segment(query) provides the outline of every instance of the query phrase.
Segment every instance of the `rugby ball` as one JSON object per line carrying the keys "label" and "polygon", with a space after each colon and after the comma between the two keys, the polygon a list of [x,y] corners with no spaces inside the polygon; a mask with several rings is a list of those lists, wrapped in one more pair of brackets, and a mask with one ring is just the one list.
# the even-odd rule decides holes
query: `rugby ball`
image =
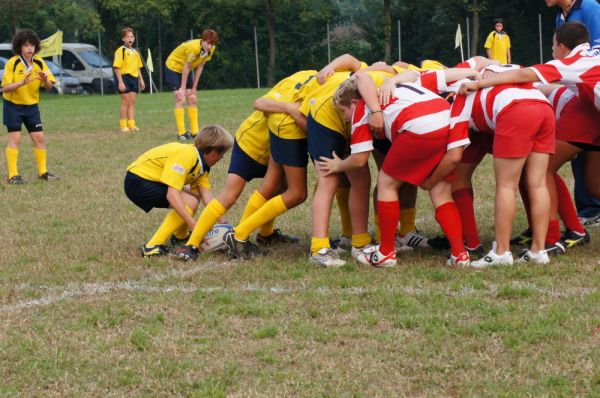
{"label": "rugby ball", "polygon": [[201,243],[201,250],[204,252],[212,252],[226,249],[227,247],[225,243],[223,238],[225,234],[234,228],[228,224],[215,224],[212,229],[207,232],[204,239]]}

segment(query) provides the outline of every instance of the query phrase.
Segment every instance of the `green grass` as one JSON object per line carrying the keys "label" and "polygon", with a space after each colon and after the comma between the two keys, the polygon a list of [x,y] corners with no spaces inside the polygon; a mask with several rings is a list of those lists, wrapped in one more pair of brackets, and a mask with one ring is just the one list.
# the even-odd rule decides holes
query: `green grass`
{"label": "green grass", "polygon": [[[351,263],[340,269],[321,269],[308,264],[310,206],[308,202],[277,219],[278,226],[301,237],[301,244],[273,250],[268,257],[248,262],[230,262],[221,254],[202,255],[196,263],[181,263],[169,258],[146,260],[137,251],[159,225],[166,212],[159,210],[146,214],[128,201],[121,189],[126,166],[146,149],[173,140],[175,133],[170,94],[139,96],[136,109],[141,134],[118,135],[117,96],[42,97],[41,109],[49,144],[49,166],[62,180],[49,184],[36,181],[30,142],[25,138],[21,147],[20,170],[27,183],[19,188],[0,183],[0,248],[0,396],[358,396],[600,396],[600,265],[598,261],[598,230],[592,230],[592,244],[577,249],[547,266],[522,265],[484,270],[446,269],[443,255],[430,251],[401,254],[399,268],[382,270]],[[226,90],[200,92],[200,123],[219,123],[234,132],[262,90]],[[488,158],[475,174],[477,214],[482,237],[488,248],[493,237],[493,172]],[[418,227],[427,235],[439,233],[426,195],[419,194]],[[227,217],[235,225],[249,195],[259,182],[252,182]],[[228,163],[226,158],[211,173],[216,193],[224,180]],[[337,212],[332,212],[331,236],[337,236],[340,230]],[[520,212],[513,231],[518,232],[525,226]],[[314,183],[313,169],[309,168],[310,184]],[[0,139],[3,148],[7,140],[4,133]],[[5,165],[3,150],[0,165]]]}

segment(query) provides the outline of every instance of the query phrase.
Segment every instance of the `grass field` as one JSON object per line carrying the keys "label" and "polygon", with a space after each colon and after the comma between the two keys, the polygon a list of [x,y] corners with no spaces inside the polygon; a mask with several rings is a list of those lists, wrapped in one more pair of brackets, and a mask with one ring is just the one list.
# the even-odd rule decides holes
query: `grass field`
{"label": "grass field", "polygon": [[[158,226],[166,212],[158,210],[147,215],[128,201],[121,187],[126,166],[146,149],[173,140],[175,133],[170,94],[138,96],[137,119],[142,132],[129,135],[116,134],[118,96],[43,97],[41,109],[49,144],[49,168],[62,178],[56,183],[36,182],[31,144],[24,135],[19,169],[27,184],[19,187],[0,183],[0,371],[0,396],[516,396],[600,396],[600,268],[597,230],[592,230],[592,243],[544,266],[523,265],[483,270],[447,269],[442,255],[431,250],[403,254],[396,269],[374,269],[352,263],[340,269],[320,269],[309,264],[310,208],[308,202],[279,218],[276,225],[301,237],[298,245],[273,250],[268,257],[249,262],[230,262],[223,254],[202,255],[196,263],[182,263],[169,258],[146,260],[139,256],[139,248]],[[220,124],[233,131],[250,112],[252,100],[263,92],[256,90],[225,90],[200,93],[200,122]],[[488,158],[476,175],[477,214],[483,239],[489,249],[493,224],[493,174]],[[428,236],[439,233],[425,194],[419,193],[418,227]],[[235,225],[249,194],[257,183],[252,183],[227,218]],[[227,171],[227,158],[211,174],[216,193]],[[334,210],[330,235],[339,235],[338,215]],[[0,151],[0,174],[6,178],[4,151]],[[523,216],[519,215],[514,232],[524,228]],[[4,149],[7,135],[1,134],[0,143]]]}

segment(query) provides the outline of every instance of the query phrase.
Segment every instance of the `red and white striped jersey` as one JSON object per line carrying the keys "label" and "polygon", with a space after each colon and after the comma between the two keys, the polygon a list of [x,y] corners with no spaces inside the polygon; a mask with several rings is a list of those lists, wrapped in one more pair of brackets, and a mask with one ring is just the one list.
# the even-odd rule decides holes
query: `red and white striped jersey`
{"label": "red and white striped jersey", "polygon": [[[397,87],[388,105],[382,108],[384,120],[384,129],[386,138],[392,142],[399,134],[410,133],[418,135],[433,134],[448,134],[447,150],[469,144],[468,133],[458,136],[449,134],[450,106],[447,102],[434,93],[414,83],[406,83]],[[368,124],[369,111],[363,100],[357,104],[352,118],[351,153],[357,153],[373,150],[373,137]]]}
{"label": "red and white striped jersey", "polygon": [[574,48],[569,55],[561,59],[550,61],[544,64],[535,65],[531,67],[541,81],[546,84],[555,82],[565,85],[583,100],[593,105],[600,111],[600,49],[590,49],[589,43],[584,43]]}
{"label": "red and white striped jersey", "polygon": [[446,82],[446,76],[444,70],[430,70],[432,71],[421,72],[419,77],[416,82],[416,83],[429,90],[440,95],[446,93],[457,93],[462,83],[470,82],[471,80],[467,79],[463,79],[456,81],[450,82]]}
{"label": "red and white striped jersey", "polygon": [[451,116],[450,127],[453,134],[460,135],[468,131],[469,127],[481,132],[492,133],[494,132],[497,119],[501,112],[509,106],[515,103],[524,101],[529,102],[533,101],[546,103],[550,105],[548,100],[539,90],[535,89],[531,83],[525,84],[516,84],[502,85],[481,89],[466,95],[456,95],[451,108]]}
{"label": "red and white striped jersey", "polygon": [[553,90],[548,97],[548,99],[552,105],[554,109],[555,115],[555,119],[558,120],[565,106],[575,95],[572,91],[571,91],[565,86],[561,87]]}

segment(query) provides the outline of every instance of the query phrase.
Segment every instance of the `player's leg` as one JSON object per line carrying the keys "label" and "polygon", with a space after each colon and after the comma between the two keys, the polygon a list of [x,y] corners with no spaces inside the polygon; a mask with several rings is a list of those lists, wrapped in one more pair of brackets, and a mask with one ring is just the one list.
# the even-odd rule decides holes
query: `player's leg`
{"label": "player's leg", "polygon": [[135,118],[135,107],[136,91],[131,91],[126,94],[127,98],[127,126],[129,130],[134,131],[140,131],[136,125]]}
{"label": "player's leg", "polygon": [[25,125],[33,142],[33,151],[36,162],[38,177],[43,180],[50,181],[56,180],[58,178],[47,170],[47,159],[46,142],[43,130],[41,118],[37,104],[28,109],[28,113],[24,120]]}
{"label": "player's leg", "polygon": [[129,106],[128,101],[128,93],[119,93],[120,98],[119,117],[119,126],[121,132],[128,132],[129,130],[127,126],[128,110]]}
{"label": "player's leg", "polygon": [[546,153],[532,152],[527,159],[525,171],[527,183],[527,190],[531,203],[531,213],[532,241],[530,251],[536,253],[545,249],[545,240],[547,234],[550,210],[550,197],[546,181],[547,170],[548,166],[549,154]]}
{"label": "player's leg", "polygon": [[19,148],[21,141],[21,134],[20,127],[18,131],[15,127],[6,126],[10,129],[9,130],[6,151],[5,151],[7,163],[8,177],[8,183],[16,185],[23,184],[23,180],[18,172],[18,162]]}
{"label": "player's leg", "polygon": [[[151,248],[160,245],[164,245],[171,235],[185,224],[185,222],[175,210],[170,210],[161,225],[145,246],[147,248]],[[198,206],[198,199],[194,196],[186,192],[182,191],[181,194],[186,209],[190,215],[195,214]]]}
{"label": "player's leg", "polygon": [[190,131],[192,136],[194,137],[198,134],[199,130],[198,116],[197,99],[197,90],[186,89],[187,108],[187,112],[190,124]]}
{"label": "player's leg", "polygon": [[371,242],[371,237],[368,232],[369,198],[371,182],[371,177],[368,164],[363,167],[346,173],[350,182],[349,203],[349,211],[352,215],[351,222],[352,229],[351,234],[352,254],[354,255],[366,248]]}
{"label": "player's leg", "polygon": [[[182,75],[172,70],[165,66],[165,83],[172,91],[175,104],[174,111],[174,115],[176,123],[178,134],[179,139],[187,139],[185,125],[185,110],[184,108],[186,100],[185,98],[178,99],[177,92],[181,86],[181,81]],[[187,81],[190,81],[189,77]]]}

